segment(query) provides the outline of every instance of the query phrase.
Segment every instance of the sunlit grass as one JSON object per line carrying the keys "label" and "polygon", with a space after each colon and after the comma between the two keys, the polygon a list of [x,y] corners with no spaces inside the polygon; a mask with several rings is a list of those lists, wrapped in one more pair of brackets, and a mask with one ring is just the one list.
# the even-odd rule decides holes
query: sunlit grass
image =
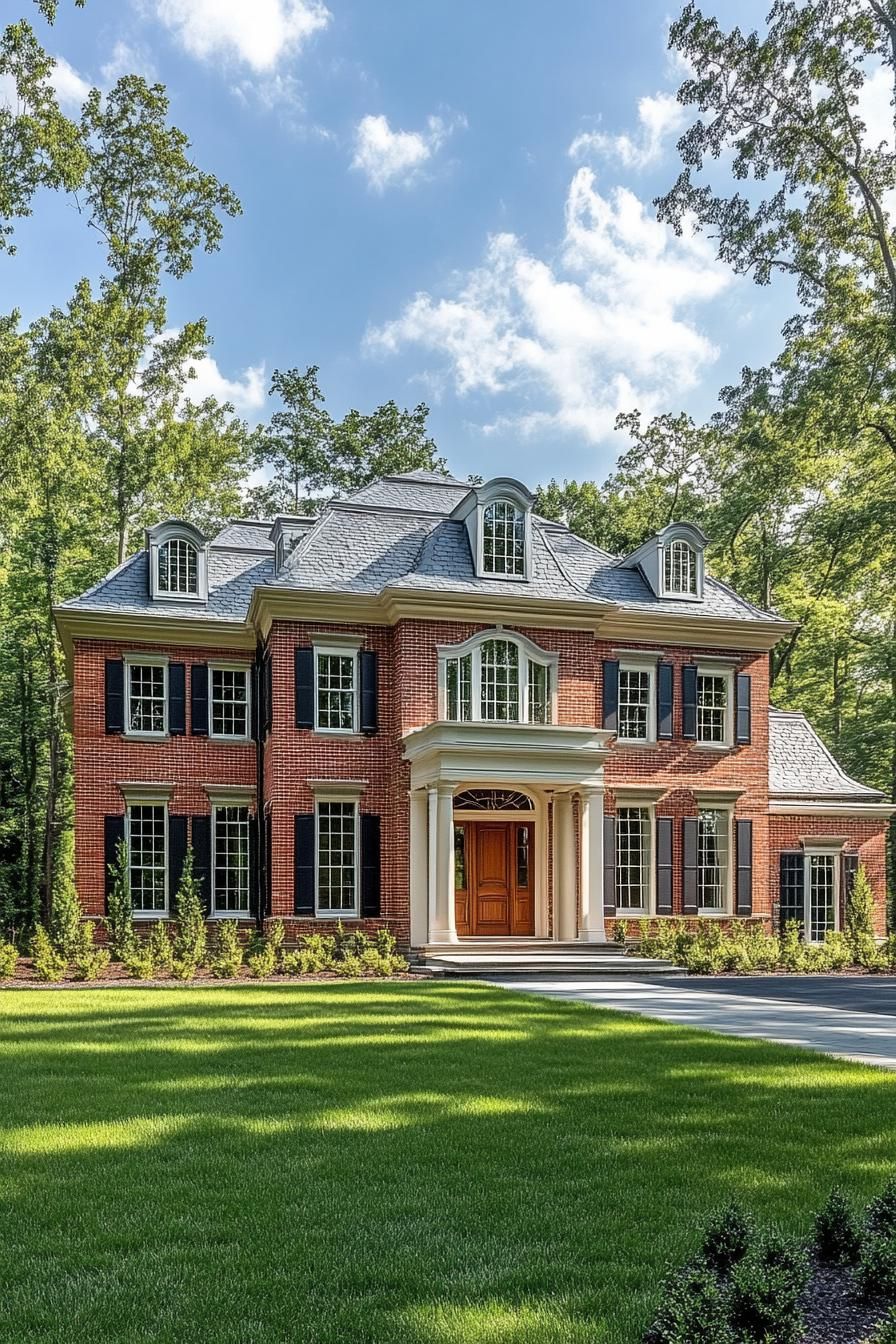
{"label": "sunlit grass", "polygon": [[653,1308],[665,1265],[687,1255],[705,1213],[733,1194],[790,1229],[802,1229],[835,1180],[865,1197],[878,1188],[896,1153],[896,1077],[826,1057],[474,986],[404,983],[156,991],[4,992],[0,999],[0,1340],[57,1344],[215,1339],[216,1344],[368,1341],[372,1344],[552,1344],[636,1341]]}

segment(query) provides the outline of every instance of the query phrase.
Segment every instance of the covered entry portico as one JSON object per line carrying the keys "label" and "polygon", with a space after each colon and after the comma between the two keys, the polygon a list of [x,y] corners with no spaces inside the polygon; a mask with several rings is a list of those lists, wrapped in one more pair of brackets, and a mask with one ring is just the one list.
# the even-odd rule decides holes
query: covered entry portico
{"label": "covered entry portico", "polygon": [[[411,942],[414,946],[457,943],[461,937],[486,936],[509,929],[509,935],[599,943],[605,941],[603,910],[603,768],[613,733],[596,729],[537,724],[437,722],[404,736],[404,755],[410,763],[410,854]],[[520,826],[528,827],[528,889],[521,880]],[[489,806],[485,793],[499,790],[496,802],[507,803],[507,795],[520,795],[515,807]],[[457,892],[459,882],[479,882],[484,870],[490,886]],[[472,827],[461,851],[455,847],[456,826]],[[531,902],[531,925],[527,925],[527,902]],[[473,796],[484,805],[470,807]]]}

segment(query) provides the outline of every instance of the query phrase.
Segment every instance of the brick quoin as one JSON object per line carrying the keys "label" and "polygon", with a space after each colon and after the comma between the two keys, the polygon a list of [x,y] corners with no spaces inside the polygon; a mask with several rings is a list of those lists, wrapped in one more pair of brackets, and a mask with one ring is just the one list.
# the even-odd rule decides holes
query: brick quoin
{"label": "brick quoin", "polygon": [[[271,917],[285,919],[289,936],[333,929],[332,921],[294,918],[293,818],[315,806],[309,779],[363,780],[360,810],[382,818],[381,918],[356,922],[371,930],[388,925],[402,944],[409,942],[409,768],[402,758],[402,735],[438,718],[438,647],[457,644],[492,627],[482,623],[405,619],[392,626],[274,620],[266,645],[272,660],[272,730],[264,747],[263,790],[272,825]],[[614,748],[605,767],[606,811],[615,812],[615,789],[634,784],[666,789],[655,813],[675,818],[673,911],[681,913],[681,818],[697,813],[694,789],[742,790],[733,814],[753,821],[753,916],[768,924],[777,917],[779,853],[812,836],[842,835],[866,868],[877,897],[877,932],[885,932],[884,821],[851,818],[768,816],[768,657],[765,653],[626,642],[626,648],[645,650],[675,665],[674,740],[645,747]],[[208,814],[207,784],[256,785],[256,744],[230,744],[191,735],[188,693],[186,735],[144,743],[104,732],[104,661],[143,648],[187,665],[187,688],[192,663],[218,660],[253,662],[251,651],[76,639],[73,650],[76,859],[77,888],[87,915],[102,915],[104,903],[103,817],[125,811],[119,781],[172,783],[171,814]],[[295,727],[294,651],[329,633],[358,635],[362,646],[379,654],[379,730],[374,736],[326,736]],[[680,669],[684,663],[721,658],[752,677],[752,743],[720,753],[683,739]],[[503,627],[558,655],[557,722],[564,726],[601,727],[603,661],[618,656],[617,644],[596,640],[590,631],[540,629],[520,624]]]}

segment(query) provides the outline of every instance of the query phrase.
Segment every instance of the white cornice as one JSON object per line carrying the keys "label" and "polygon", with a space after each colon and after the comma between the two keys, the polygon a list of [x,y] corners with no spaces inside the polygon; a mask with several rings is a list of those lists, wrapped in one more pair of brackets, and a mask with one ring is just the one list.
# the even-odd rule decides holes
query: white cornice
{"label": "white cornice", "polygon": [[250,623],[228,621],[206,616],[163,617],[151,612],[145,614],[108,611],[99,612],[67,607],[55,607],[54,616],[70,672],[74,638],[126,641],[153,645],[204,646],[216,649],[240,649],[255,650],[256,634]]}
{"label": "white cornice", "polygon": [[439,721],[403,735],[404,756],[411,763],[411,788],[429,784],[505,786],[537,785],[565,789],[603,786],[603,765],[608,756],[611,733],[600,729],[547,725],[531,725],[479,722],[460,723]]}
{"label": "white cornice", "polygon": [[813,816],[828,817],[838,816],[872,820],[887,820],[896,813],[896,805],[885,802],[851,802],[847,800],[838,800],[824,801],[816,799],[790,799],[772,798],[769,802],[769,813],[775,815]]}
{"label": "white cornice", "polygon": [[615,607],[599,618],[599,633],[602,638],[624,639],[685,647],[723,649],[728,648],[749,651],[770,651],[783,637],[797,628],[793,622],[758,620],[742,621],[696,614],[690,610],[679,615],[647,611],[637,612]]}

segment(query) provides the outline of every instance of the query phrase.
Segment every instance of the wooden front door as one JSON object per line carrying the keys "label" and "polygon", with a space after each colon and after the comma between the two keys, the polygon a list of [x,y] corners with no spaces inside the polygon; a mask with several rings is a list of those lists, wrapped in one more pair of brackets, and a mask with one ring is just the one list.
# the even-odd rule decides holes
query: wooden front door
{"label": "wooden front door", "polygon": [[534,906],[533,823],[525,822],[475,820],[458,823],[455,828],[455,879],[456,921],[458,934],[470,936],[532,936],[534,932]]}

